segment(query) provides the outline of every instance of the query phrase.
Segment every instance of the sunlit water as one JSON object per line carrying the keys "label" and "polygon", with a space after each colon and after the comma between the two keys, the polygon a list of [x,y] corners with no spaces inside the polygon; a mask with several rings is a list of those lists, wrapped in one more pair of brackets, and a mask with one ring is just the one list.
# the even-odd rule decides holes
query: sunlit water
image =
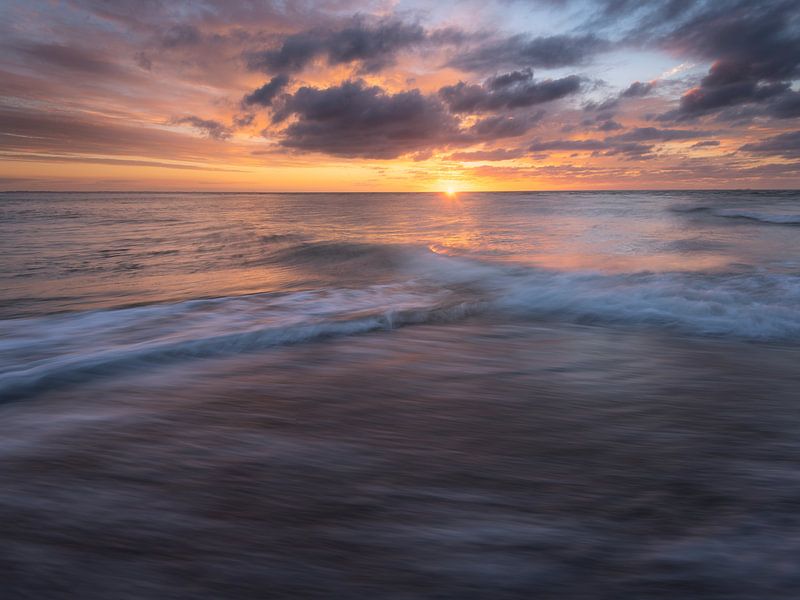
{"label": "sunlit water", "polygon": [[800,552],[800,476],[800,194],[791,192],[617,192],[611,193],[427,194],[0,194],[0,490],[3,584],[11,597],[137,598],[141,597],[798,598],[800,573],[791,557]]}

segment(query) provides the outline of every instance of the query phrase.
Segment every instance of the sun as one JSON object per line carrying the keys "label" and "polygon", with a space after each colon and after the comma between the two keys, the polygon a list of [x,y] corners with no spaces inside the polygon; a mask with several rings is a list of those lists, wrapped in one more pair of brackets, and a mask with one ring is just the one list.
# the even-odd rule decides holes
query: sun
{"label": "sun", "polygon": [[460,182],[454,179],[445,179],[443,180],[439,180],[435,189],[438,189],[438,194],[442,197],[451,200],[456,200],[460,192]]}

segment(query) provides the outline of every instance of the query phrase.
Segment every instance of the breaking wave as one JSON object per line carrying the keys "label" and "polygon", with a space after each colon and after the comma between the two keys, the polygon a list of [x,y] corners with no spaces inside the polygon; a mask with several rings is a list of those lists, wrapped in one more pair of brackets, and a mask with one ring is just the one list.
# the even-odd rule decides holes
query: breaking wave
{"label": "breaking wave", "polygon": [[530,319],[603,326],[639,326],[668,329],[691,335],[727,336],[749,340],[800,341],[800,275],[765,273],[639,273],[617,274],[553,271],[485,262],[469,258],[445,256],[417,248],[338,243],[334,246],[305,244],[285,252],[284,259],[365,270],[390,269],[394,282],[357,288],[339,288],[206,299],[111,310],[100,310],[0,321],[0,397],[13,398],[45,387],[81,381],[96,376],[182,360],[230,355],[335,336],[345,336],[415,324],[452,321],[479,314],[506,319]]}

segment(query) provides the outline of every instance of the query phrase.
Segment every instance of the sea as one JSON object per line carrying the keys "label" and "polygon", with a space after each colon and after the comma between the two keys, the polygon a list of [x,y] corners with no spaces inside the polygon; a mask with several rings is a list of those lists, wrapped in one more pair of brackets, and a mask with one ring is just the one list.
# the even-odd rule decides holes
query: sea
{"label": "sea", "polygon": [[439,193],[0,193],[0,597],[17,599],[262,598],[517,599],[800,599],[800,191],[734,191]]}

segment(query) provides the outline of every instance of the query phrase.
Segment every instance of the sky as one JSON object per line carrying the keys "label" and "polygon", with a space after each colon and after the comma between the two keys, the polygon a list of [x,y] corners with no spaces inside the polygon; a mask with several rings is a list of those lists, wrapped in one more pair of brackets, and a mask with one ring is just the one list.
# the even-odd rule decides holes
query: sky
{"label": "sky", "polygon": [[203,0],[0,0],[0,190],[379,191],[745,188],[800,188],[800,4],[795,0],[475,0],[428,2],[416,0]]}

